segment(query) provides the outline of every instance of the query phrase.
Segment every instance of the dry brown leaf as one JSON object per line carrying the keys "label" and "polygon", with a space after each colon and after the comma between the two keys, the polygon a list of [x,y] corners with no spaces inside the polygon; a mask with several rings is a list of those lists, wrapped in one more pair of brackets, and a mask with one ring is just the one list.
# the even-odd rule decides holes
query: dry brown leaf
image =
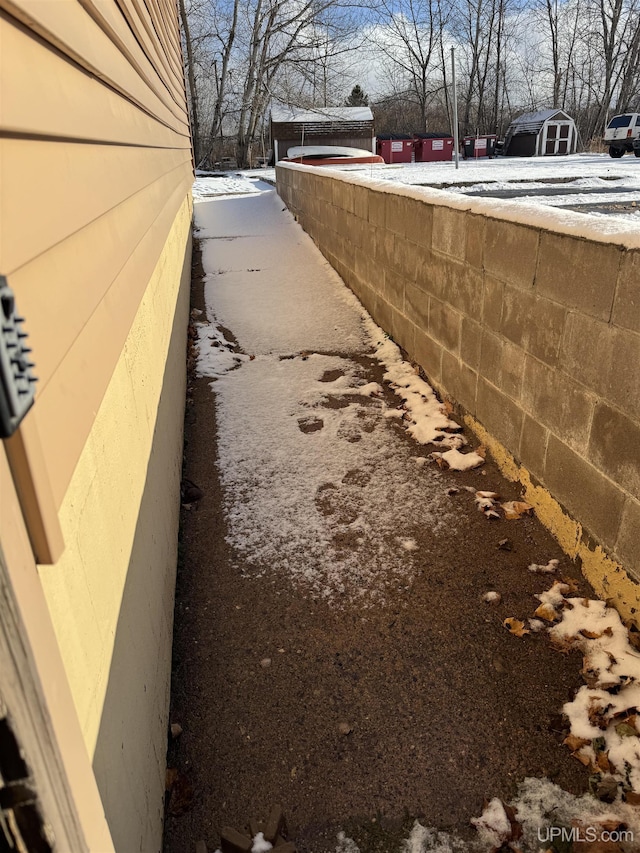
{"label": "dry brown leaf", "polygon": [[611,765],[608,758],[608,753],[604,752],[598,752],[596,756],[596,764],[598,769],[608,774],[612,772]]}
{"label": "dry brown leaf", "polygon": [[479,445],[475,452],[484,459],[486,459],[486,455],[487,451],[486,447],[483,445]]}
{"label": "dry brown leaf", "polygon": [[451,401],[449,400],[445,400],[443,404],[443,409],[444,413],[448,416],[452,415],[454,412],[454,407]]}
{"label": "dry brown leaf", "polygon": [[501,504],[505,514],[505,518],[508,520],[513,520],[518,519],[525,515],[529,515],[533,512],[533,507],[527,503],[522,501],[509,501]]}
{"label": "dry brown leaf", "polygon": [[579,630],[579,634],[588,639],[598,639],[603,636],[604,632],[598,632],[592,631],[585,629]]}
{"label": "dry brown leaf", "polygon": [[609,722],[607,712],[612,705],[608,705],[604,708],[599,705],[597,699],[592,698],[590,704],[587,714],[590,724],[602,730],[607,730]]}
{"label": "dry brown leaf", "polygon": [[572,578],[562,577],[560,581],[556,581],[553,583],[560,583],[567,587],[565,594],[573,593],[577,591],[578,587],[577,581]]}
{"label": "dry brown leaf", "polygon": [[580,749],[585,746],[591,743],[591,741],[587,739],[581,738],[571,733],[564,739],[563,744],[569,747],[569,749],[573,752]]}
{"label": "dry brown leaf", "polygon": [[165,790],[170,791],[178,777],[178,772],[177,768],[167,768],[165,776]]}
{"label": "dry brown leaf", "polygon": [[555,609],[551,604],[547,603],[543,603],[535,610],[534,615],[539,618],[552,622],[558,619],[559,615]]}
{"label": "dry brown leaf", "polygon": [[186,775],[182,773],[179,773],[171,789],[171,794],[168,806],[168,810],[171,815],[178,816],[183,814],[192,808],[194,797],[194,792],[192,784]]}
{"label": "dry brown leaf", "polygon": [[[524,833],[521,825],[517,819],[516,810],[508,804],[503,802],[503,808],[511,826],[511,832],[508,839],[510,842],[514,842],[520,839]],[[512,847],[512,849],[515,853],[516,849]]]}
{"label": "dry brown leaf", "polygon": [[640,792],[630,791],[626,791],[624,797],[625,797],[625,801],[631,805],[636,805],[640,806]]}
{"label": "dry brown leaf", "polygon": [[439,454],[438,456],[433,456],[438,467],[443,470],[448,470],[450,466],[446,460],[442,458]]}
{"label": "dry brown leaf", "polygon": [[579,750],[572,753],[572,756],[578,759],[584,766],[588,767],[592,765],[593,756],[587,753],[583,752],[583,750]]}
{"label": "dry brown leaf", "polygon": [[518,637],[522,637],[531,632],[525,627],[525,623],[513,617],[509,617],[503,621],[503,625],[513,634]]}

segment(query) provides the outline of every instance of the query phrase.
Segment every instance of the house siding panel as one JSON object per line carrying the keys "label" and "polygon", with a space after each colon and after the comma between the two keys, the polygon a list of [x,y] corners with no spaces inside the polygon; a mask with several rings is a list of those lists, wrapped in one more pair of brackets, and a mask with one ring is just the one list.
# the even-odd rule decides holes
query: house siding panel
{"label": "house siding panel", "polygon": [[[6,445],[17,495],[10,509],[25,518],[39,570],[40,589],[50,616],[68,684],[51,683],[53,676],[40,656],[33,662],[47,697],[68,689],[77,715],[75,741],[63,747],[82,757],[95,788],[92,797],[102,804],[117,853],[161,848],[173,601],[176,560],[189,292],[192,155],[175,0],[68,0],[64,3],[0,0],[0,182],[0,269],[15,293],[18,310],[24,315],[39,379],[35,403],[18,431]],[[112,849],[90,842],[97,834],[82,795],[92,784],[69,770],[69,784],[90,849]],[[29,475],[33,488],[20,490],[20,478]],[[60,723],[57,709],[48,700],[47,713]],[[7,567],[18,578],[17,564]]]}

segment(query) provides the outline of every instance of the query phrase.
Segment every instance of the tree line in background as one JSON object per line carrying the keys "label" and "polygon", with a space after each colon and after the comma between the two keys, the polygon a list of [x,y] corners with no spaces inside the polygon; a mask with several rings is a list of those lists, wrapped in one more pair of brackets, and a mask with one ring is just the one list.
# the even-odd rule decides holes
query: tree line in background
{"label": "tree line in background", "polygon": [[524,112],[553,107],[562,108],[575,119],[583,149],[600,137],[611,114],[640,110],[640,0],[359,0],[353,4],[348,0],[179,0],[185,55],[186,74],[196,162],[203,169],[229,157],[243,168],[268,155],[268,110],[273,101],[301,108],[365,104],[368,96],[356,83],[375,78],[376,93],[368,95],[377,133],[451,130],[451,47],[455,48],[460,133],[496,133],[502,137],[512,118]]}

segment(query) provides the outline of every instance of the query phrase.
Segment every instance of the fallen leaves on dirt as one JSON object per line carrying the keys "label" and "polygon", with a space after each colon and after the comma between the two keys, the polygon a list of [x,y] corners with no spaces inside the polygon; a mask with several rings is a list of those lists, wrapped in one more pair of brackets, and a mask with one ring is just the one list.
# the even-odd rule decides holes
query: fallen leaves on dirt
{"label": "fallen leaves on dirt", "polygon": [[533,514],[533,506],[523,501],[509,501],[501,504],[506,520],[514,520],[522,518],[524,516]]}
{"label": "fallen leaves on dirt", "polygon": [[[640,795],[640,657],[630,639],[630,633],[616,610],[603,601],[571,596],[577,588],[574,580],[558,579],[546,590],[535,596],[540,602],[534,615],[549,624],[546,629],[555,648],[566,653],[576,649],[583,654],[582,673],[585,683],[562,709],[570,730],[563,742],[571,751],[572,755],[591,771],[590,787],[595,797],[609,804],[619,798],[638,802]],[[516,636],[522,638],[529,632],[518,618],[511,617],[502,623]],[[557,570],[559,561],[551,560],[544,566],[533,564],[537,573],[550,573]]]}
{"label": "fallen leaves on dirt", "polygon": [[503,625],[513,634],[518,637],[523,637],[531,632],[526,628],[525,623],[513,617],[510,617],[504,620]]}

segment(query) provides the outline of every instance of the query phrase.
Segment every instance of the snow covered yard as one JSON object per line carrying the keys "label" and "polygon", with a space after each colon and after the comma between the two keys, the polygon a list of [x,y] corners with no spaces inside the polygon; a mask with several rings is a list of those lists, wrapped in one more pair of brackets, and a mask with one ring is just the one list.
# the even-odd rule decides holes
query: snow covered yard
{"label": "snow covered yard", "polygon": [[[596,218],[616,218],[640,229],[640,159],[630,155],[616,161],[605,154],[577,154],[560,157],[524,158],[517,157],[470,160],[461,159],[457,171],[453,162],[440,162],[343,167],[337,171],[351,171],[399,186],[423,186],[476,197],[508,199],[528,208],[552,207],[586,214]],[[245,172],[244,176],[254,179],[261,176],[273,181],[274,169]]]}
{"label": "snow covered yard", "polygon": [[[168,824],[167,853],[183,851],[185,837],[214,839],[222,823],[236,826],[270,802],[282,801],[300,853],[419,853],[503,849],[535,852],[550,850],[555,826],[570,834],[624,831],[640,840],[640,826],[630,795],[640,791],[637,701],[640,656],[627,642],[612,610],[577,596],[575,570],[528,512],[477,446],[470,445],[448,410],[364,311],[284,208],[271,186],[249,174],[196,181],[196,234],[202,249],[204,290],[192,315],[197,334],[196,426],[189,444],[187,473],[205,489],[205,500],[184,519],[189,573],[179,602],[177,652],[188,674],[173,707],[184,729],[180,746],[203,792],[193,811]],[[580,796],[590,771],[596,786],[609,779],[608,802]],[[387,847],[373,846],[364,824],[384,830]],[[615,851],[640,850],[627,834]],[[400,832],[403,814],[422,819]],[[585,685],[579,674],[578,649],[585,658]],[[222,506],[211,506],[218,479]],[[565,708],[564,723],[548,722]],[[589,769],[569,758],[570,748]]]}

